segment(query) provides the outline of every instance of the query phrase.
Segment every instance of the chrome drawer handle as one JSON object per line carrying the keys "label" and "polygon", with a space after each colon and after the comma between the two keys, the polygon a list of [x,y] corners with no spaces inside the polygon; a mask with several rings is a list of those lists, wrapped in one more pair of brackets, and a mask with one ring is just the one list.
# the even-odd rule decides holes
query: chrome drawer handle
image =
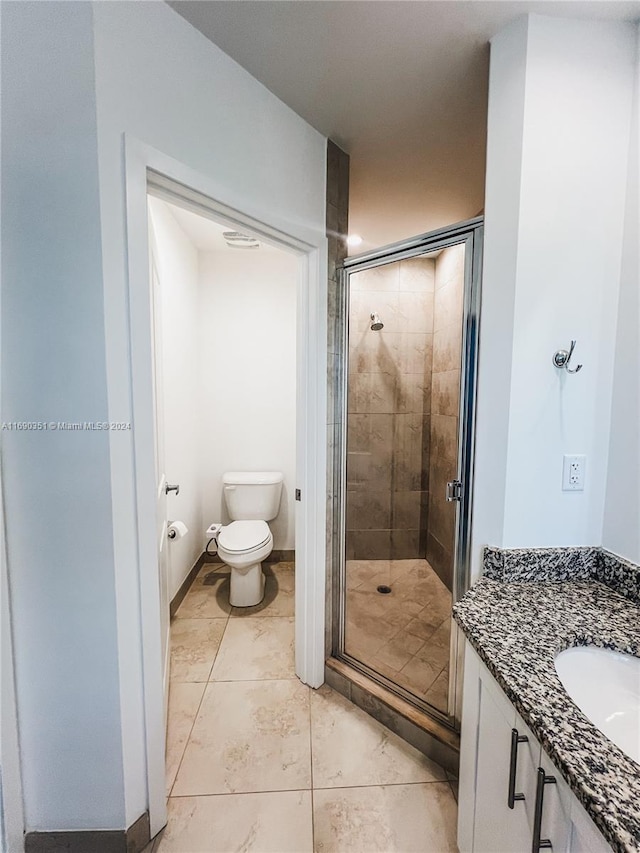
{"label": "chrome drawer handle", "polygon": [[543,807],[544,787],[547,784],[556,784],[556,780],[555,776],[547,776],[543,768],[539,767],[537,774],[537,782],[532,844],[532,853],[537,853],[541,849],[547,849],[552,848],[552,843],[550,839],[540,839]]}
{"label": "chrome drawer handle", "polygon": [[513,728],[511,732],[511,740],[510,763],[509,775],[508,796],[508,808],[513,809],[516,800],[520,801],[525,799],[524,793],[516,793],[515,790],[517,763],[518,744],[528,742],[528,737],[524,735],[520,735],[517,729]]}

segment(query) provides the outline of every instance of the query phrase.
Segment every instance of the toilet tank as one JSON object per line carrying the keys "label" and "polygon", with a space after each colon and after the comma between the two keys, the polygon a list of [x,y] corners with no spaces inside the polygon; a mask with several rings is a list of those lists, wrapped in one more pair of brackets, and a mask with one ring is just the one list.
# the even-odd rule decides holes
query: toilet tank
{"label": "toilet tank", "polygon": [[227,472],[223,474],[223,492],[230,518],[234,520],[261,520],[268,521],[275,518],[279,510],[283,479],[283,474],[279,472]]}

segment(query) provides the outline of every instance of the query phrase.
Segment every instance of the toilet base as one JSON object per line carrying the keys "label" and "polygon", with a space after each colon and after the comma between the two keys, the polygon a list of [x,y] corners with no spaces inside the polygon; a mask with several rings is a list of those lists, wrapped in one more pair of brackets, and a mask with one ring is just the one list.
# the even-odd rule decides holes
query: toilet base
{"label": "toilet base", "polygon": [[230,588],[230,604],[235,607],[245,607],[254,606],[260,603],[264,597],[265,583],[266,579],[262,570],[261,561],[241,569],[231,567]]}

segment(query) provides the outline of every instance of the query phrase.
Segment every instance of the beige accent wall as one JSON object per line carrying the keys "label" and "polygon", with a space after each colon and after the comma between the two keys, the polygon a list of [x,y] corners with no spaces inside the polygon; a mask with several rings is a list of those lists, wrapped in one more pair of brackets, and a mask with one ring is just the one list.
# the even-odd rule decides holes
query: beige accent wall
{"label": "beige accent wall", "polygon": [[[435,272],[434,260],[416,257],[352,274],[349,313],[349,357],[347,467],[347,559],[392,559],[417,558],[425,555],[428,505],[429,454]],[[385,327],[379,331],[371,331],[371,312],[377,312]]]}
{"label": "beige accent wall", "polygon": [[431,447],[429,480],[430,484],[426,556],[431,565],[448,587],[452,589],[453,561],[455,534],[456,503],[448,503],[445,498],[447,482],[456,478],[458,445],[464,274],[464,245],[459,245],[443,250],[435,262],[435,284],[432,385],[431,396]]}

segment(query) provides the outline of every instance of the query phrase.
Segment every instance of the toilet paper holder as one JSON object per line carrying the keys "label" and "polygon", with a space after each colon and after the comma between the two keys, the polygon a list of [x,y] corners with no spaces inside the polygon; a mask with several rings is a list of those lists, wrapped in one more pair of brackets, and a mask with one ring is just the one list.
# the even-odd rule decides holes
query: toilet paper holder
{"label": "toilet paper holder", "polygon": [[184,537],[188,532],[188,528],[183,522],[179,521],[173,521],[168,523],[167,536],[172,541]]}

